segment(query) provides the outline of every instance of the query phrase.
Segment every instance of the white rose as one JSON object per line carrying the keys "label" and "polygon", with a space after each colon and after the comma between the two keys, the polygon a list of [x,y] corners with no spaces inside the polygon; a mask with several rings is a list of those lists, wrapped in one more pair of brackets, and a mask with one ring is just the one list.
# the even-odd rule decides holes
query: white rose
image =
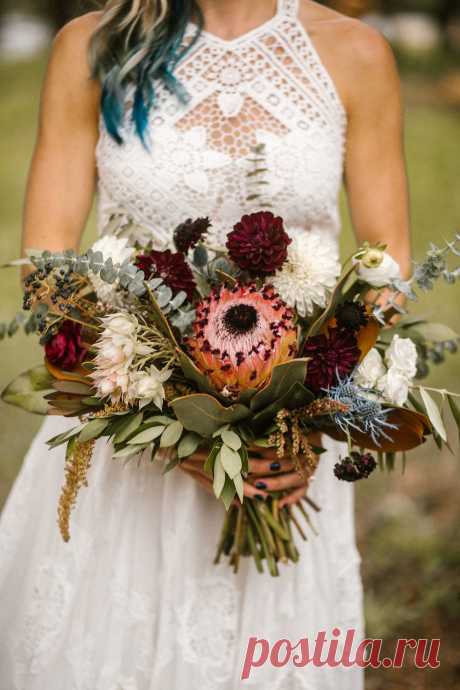
{"label": "white rose", "polygon": [[374,388],[377,384],[378,380],[384,376],[386,372],[386,367],[385,367],[381,356],[377,349],[373,348],[369,352],[359,366],[355,374],[354,380],[357,385],[363,388]]}
{"label": "white rose", "polygon": [[380,379],[378,386],[386,400],[391,403],[398,406],[402,406],[407,402],[409,391],[410,382],[403,374],[399,373],[394,369],[390,369],[385,376]]}
{"label": "white rose", "polygon": [[398,335],[395,335],[390,346],[386,351],[385,358],[387,364],[389,368],[411,380],[415,377],[417,369],[417,350],[413,341],[409,338],[402,338]]}
{"label": "white rose", "polygon": [[386,286],[394,280],[402,279],[401,273],[399,264],[386,252],[382,252],[383,256],[381,263],[374,267],[370,267],[366,266],[363,260],[356,261],[358,265],[357,272],[360,278],[365,282],[374,287],[379,288]]}

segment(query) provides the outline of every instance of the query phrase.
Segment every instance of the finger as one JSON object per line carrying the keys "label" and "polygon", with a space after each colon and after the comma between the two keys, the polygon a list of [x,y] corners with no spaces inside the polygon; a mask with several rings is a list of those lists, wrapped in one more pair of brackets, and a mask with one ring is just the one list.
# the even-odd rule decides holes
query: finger
{"label": "finger", "polygon": [[303,486],[293,491],[281,500],[280,499],[279,506],[280,509],[286,506],[293,505],[299,502],[305,496],[307,488],[306,486]]}
{"label": "finger", "polygon": [[262,498],[267,499],[269,495],[266,491],[257,488],[248,482],[244,482],[244,496],[248,498]]}
{"label": "finger", "polygon": [[265,476],[271,473],[281,473],[292,472],[294,465],[292,461],[286,458],[273,460],[274,459],[256,459],[250,458],[249,463],[249,473],[251,474]]}
{"label": "finger", "polygon": [[204,488],[208,494],[214,496],[213,487],[211,481],[204,476],[200,473],[189,470],[179,466],[182,471],[194,480]]}
{"label": "finger", "polygon": [[254,482],[257,489],[269,491],[276,491],[294,489],[301,487],[301,486],[306,487],[305,479],[296,472],[293,472],[275,477],[262,477]]}

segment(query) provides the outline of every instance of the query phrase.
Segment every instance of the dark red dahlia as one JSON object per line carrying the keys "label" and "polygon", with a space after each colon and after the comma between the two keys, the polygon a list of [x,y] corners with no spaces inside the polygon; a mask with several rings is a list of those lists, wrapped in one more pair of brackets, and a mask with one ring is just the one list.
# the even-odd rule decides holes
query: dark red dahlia
{"label": "dark red dahlia", "polygon": [[173,237],[175,246],[178,251],[186,254],[191,248],[195,247],[198,242],[203,239],[211,225],[209,218],[199,218],[195,220],[188,219],[177,227]]}
{"label": "dark red dahlia", "polygon": [[233,230],[228,236],[226,245],[231,259],[235,262],[240,269],[249,271],[252,275],[261,277],[274,274],[284,263],[287,257],[287,248],[291,241],[284,229],[282,217],[276,217],[270,212],[261,212],[244,215],[239,223],[235,225]]}
{"label": "dark red dahlia", "polygon": [[64,370],[70,371],[76,368],[81,362],[85,356],[87,351],[83,345],[81,335],[81,326],[71,321],[67,320],[62,322],[58,332],[45,344],[45,351],[47,359],[53,364]]}
{"label": "dark red dahlia", "polygon": [[353,332],[339,329],[329,329],[329,336],[322,334],[311,338],[306,342],[303,355],[312,359],[308,364],[308,371],[306,385],[317,393],[328,388],[337,382],[337,377],[343,378],[350,374],[358,362],[361,354],[357,344],[357,340]]}
{"label": "dark red dahlia", "polygon": [[137,257],[136,262],[137,267],[144,272],[146,280],[157,277],[162,278],[165,284],[176,294],[183,290],[186,293],[189,300],[192,300],[194,291],[196,287],[193,274],[182,253],[172,253],[170,250],[160,251],[153,250]]}

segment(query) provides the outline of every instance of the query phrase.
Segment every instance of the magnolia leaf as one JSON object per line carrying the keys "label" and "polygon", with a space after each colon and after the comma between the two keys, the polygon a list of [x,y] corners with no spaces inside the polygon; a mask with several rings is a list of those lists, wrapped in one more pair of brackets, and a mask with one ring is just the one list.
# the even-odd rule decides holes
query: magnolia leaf
{"label": "magnolia leaf", "polygon": [[134,415],[123,421],[118,432],[116,434],[113,442],[117,445],[123,442],[136,431],[141,424],[143,419],[143,414],[141,412]]}
{"label": "magnolia leaf", "polygon": [[229,446],[224,445],[221,449],[220,456],[221,461],[225,471],[232,480],[236,475],[241,473],[242,467],[242,461],[239,453],[233,450]]}
{"label": "magnolia leaf", "polygon": [[179,440],[182,434],[184,427],[180,421],[176,421],[166,427],[161,437],[160,446],[163,448],[174,446]]}
{"label": "magnolia leaf", "polygon": [[188,432],[181,440],[178,447],[178,457],[183,458],[191,456],[197,449],[201,443],[202,439],[199,435],[192,432]]}
{"label": "magnolia leaf", "polygon": [[4,402],[21,408],[27,411],[37,414],[46,415],[48,411],[48,404],[45,396],[53,393],[52,384],[52,378],[44,366],[40,366],[25,372],[18,377],[7,386],[2,393],[2,398]]}
{"label": "magnolia leaf", "polygon": [[242,504],[244,500],[244,483],[241,474],[237,474],[233,479],[234,485],[239,498],[241,502]]}
{"label": "magnolia leaf", "polygon": [[100,437],[108,425],[110,420],[102,418],[96,418],[87,423],[84,427],[80,433],[78,438],[79,442],[84,443],[90,440]]}
{"label": "magnolia leaf", "polygon": [[137,444],[150,443],[160,436],[161,436],[165,429],[165,426],[155,426],[144,430],[137,434],[132,438],[128,442],[128,444]]}
{"label": "magnolia leaf", "polygon": [[78,395],[89,396],[91,388],[89,385],[83,383],[70,381],[61,381],[57,380],[53,382],[53,387],[58,391]]}
{"label": "magnolia leaf", "polygon": [[264,432],[266,426],[276,415],[282,408],[293,409],[304,407],[314,400],[315,395],[301,383],[296,381],[286,393],[276,400],[270,405],[253,416],[251,421],[252,427],[260,430],[262,428]]}
{"label": "magnolia leaf", "polygon": [[227,476],[225,480],[225,484],[223,490],[221,494],[221,499],[223,502],[227,511],[228,511],[235,497],[236,492],[236,488],[234,482]]}
{"label": "magnolia leaf", "polygon": [[53,378],[62,381],[71,381],[85,383],[87,384],[89,380],[88,377],[87,372],[81,365],[74,370],[70,371],[65,371],[54,365],[45,357],[44,362],[46,368]]}
{"label": "magnolia leaf", "polygon": [[382,326],[375,318],[371,317],[366,325],[361,328],[356,335],[358,347],[361,353],[359,361],[361,362],[375,345],[379,336]]}
{"label": "magnolia leaf", "polygon": [[226,475],[222,463],[221,458],[219,453],[215,459],[214,468],[214,473],[213,488],[216,498],[220,498],[222,492],[225,484],[225,479]]}
{"label": "magnolia leaf", "polygon": [[443,441],[447,443],[447,433],[437,404],[428,392],[422,387],[420,387],[420,394],[429,418],[434,428]]}
{"label": "magnolia leaf", "polygon": [[241,448],[242,442],[240,437],[232,430],[226,429],[221,433],[221,437],[226,446],[230,447],[232,450],[237,451]]}
{"label": "magnolia leaf", "polygon": [[274,402],[277,401],[290,390],[295,383],[304,383],[307,375],[308,358],[303,358],[290,361],[279,365],[273,368],[271,378],[268,384],[263,388],[252,398],[250,406],[252,411],[256,412],[265,408]]}
{"label": "magnolia leaf", "polygon": [[182,423],[185,429],[195,432],[204,437],[212,437],[213,433],[227,423],[236,423],[250,416],[250,412],[248,408],[239,404],[233,405],[229,407],[225,407],[221,404],[214,397],[204,394],[194,394],[177,398],[170,403],[178,420]]}

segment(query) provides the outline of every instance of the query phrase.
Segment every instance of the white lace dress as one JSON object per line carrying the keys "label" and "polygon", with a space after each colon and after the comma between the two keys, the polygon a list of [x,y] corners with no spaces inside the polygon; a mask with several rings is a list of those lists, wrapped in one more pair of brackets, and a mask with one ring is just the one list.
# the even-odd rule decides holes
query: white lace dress
{"label": "white lace dress", "polygon": [[[333,468],[342,448],[329,440],[310,494],[323,510],[313,518],[320,535],[300,544],[301,563],[284,569],[279,579],[259,575],[249,558],[236,577],[224,563],[216,567],[212,562],[224,509],[190,479],[177,470],[162,478],[160,466],[144,461],[125,464],[111,459],[111,447],[101,441],[97,447],[87,489],[82,490],[72,521],[71,543],[63,544],[57,527],[56,508],[63,477],[63,449],[50,452],[44,442],[73,422],[49,418],[36,437],[2,515],[0,534],[0,690],[237,690],[243,687],[268,690],[362,690],[363,673],[355,668],[271,667],[255,668],[248,681],[240,681],[244,655],[250,635],[269,640],[315,638],[319,631],[356,629],[358,640],[363,638],[360,560],[355,543],[352,488],[333,477]],[[127,125],[124,146],[114,144],[102,127],[97,151],[100,183],[100,227],[114,210],[126,211],[146,229],[159,247],[171,241],[171,229],[185,218],[206,215],[213,219],[216,239],[221,242],[243,212],[258,210],[262,202],[253,196],[254,147],[264,143],[267,169],[264,201],[291,226],[309,231],[313,226],[336,236],[339,229],[337,198],[341,182],[346,118],[336,90],[297,15],[297,0],[279,0],[276,16],[258,28],[230,42],[205,32],[176,71],[192,97],[185,106],[160,86],[158,107],[151,115],[152,146],[148,152]],[[185,40],[195,31],[190,26]]]}

